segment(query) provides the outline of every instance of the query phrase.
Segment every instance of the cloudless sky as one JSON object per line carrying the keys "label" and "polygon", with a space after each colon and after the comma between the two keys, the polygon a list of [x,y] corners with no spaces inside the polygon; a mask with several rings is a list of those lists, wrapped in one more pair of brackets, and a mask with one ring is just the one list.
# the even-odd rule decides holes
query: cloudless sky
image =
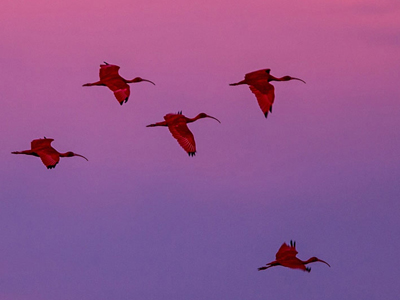
{"label": "cloudless sky", "polygon": [[[277,1],[261,0],[168,1],[88,0],[2,0],[0,12],[0,129],[0,299],[4,300],[215,299],[241,300],[246,299],[398,299],[400,266],[397,254],[400,247],[399,161],[400,135],[399,73],[400,65],[400,3],[396,0]],[[245,73],[269,67],[273,76],[288,75],[306,80],[274,83],[276,96],[272,114],[265,120],[254,96],[246,86],[228,86],[243,79]],[[221,120],[203,119],[189,125],[196,139],[197,155],[189,158],[165,127],[145,128],[149,124],[162,121],[165,114],[181,111],[190,118],[203,111]],[[84,83],[97,81],[99,65],[104,61],[121,66],[120,74],[128,80],[138,76],[154,81],[156,86],[146,83],[131,84],[131,98],[122,107],[106,87],[81,87]],[[300,260],[315,256],[331,264],[313,263],[311,273],[277,267],[258,273],[257,268],[273,260],[281,243],[296,240]],[[38,157],[9,154],[30,148],[30,141],[44,136],[54,138],[53,147],[61,152],[72,151],[88,157],[88,162],[78,157],[61,159],[55,170],[47,170]]]}

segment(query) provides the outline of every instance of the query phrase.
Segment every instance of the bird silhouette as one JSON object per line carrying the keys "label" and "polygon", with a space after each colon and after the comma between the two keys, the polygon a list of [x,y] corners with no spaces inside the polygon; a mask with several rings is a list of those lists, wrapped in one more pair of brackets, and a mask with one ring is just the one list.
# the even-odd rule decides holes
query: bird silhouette
{"label": "bird silhouette", "polygon": [[245,75],[245,79],[239,82],[230,84],[230,86],[233,86],[245,84],[249,85],[250,90],[254,93],[257,99],[259,105],[266,118],[267,118],[269,112],[273,113],[272,112],[272,106],[275,97],[274,86],[268,82],[275,81],[282,81],[297,80],[301,81],[305,83],[302,79],[286,76],[279,78],[270,75],[270,69],[263,69],[256,71],[252,72]]}
{"label": "bird silhouette", "polygon": [[171,113],[164,116],[165,121],[159,122],[145,126],[148,127],[163,126],[167,126],[172,135],[178,142],[183,149],[187,152],[189,156],[194,156],[196,152],[196,146],[193,134],[189,129],[187,125],[189,123],[195,122],[197,120],[203,118],[210,118],[214,119],[220,123],[222,123],[214,117],[208,115],[204,113],[199,113],[196,117],[192,118],[188,118],[182,114],[182,110],[176,114]]}
{"label": "bird silhouette", "polygon": [[60,157],[67,157],[78,156],[88,160],[87,158],[79,154],[74,153],[70,151],[65,153],[60,153],[51,146],[51,142],[55,140],[53,139],[44,137],[44,139],[36,139],[31,142],[31,150],[15,151],[10,153],[15,154],[22,154],[31,155],[35,156],[40,157],[44,165],[49,169],[55,168],[59,161]]}
{"label": "bird silhouette", "polygon": [[311,268],[304,265],[318,261],[326,264],[330,267],[328,263],[315,257],[311,257],[309,260],[303,261],[296,257],[297,253],[295,246],[295,242],[290,241],[290,246],[285,243],[283,243],[276,254],[276,260],[266,264],[265,266],[258,268],[259,271],[267,269],[271,267],[278,266],[280,265],[286,267],[294,269],[300,269],[307,272],[311,272]]}
{"label": "bird silhouette", "polygon": [[106,86],[112,91],[113,91],[116,98],[121,105],[127,102],[130,95],[130,87],[128,83],[142,82],[143,81],[149,82],[155,85],[152,81],[138,77],[131,80],[127,80],[121,77],[117,71],[121,68],[118,66],[109,64],[105,62],[100,65],[100,80],[96,82],[83,84],[83,86]]}

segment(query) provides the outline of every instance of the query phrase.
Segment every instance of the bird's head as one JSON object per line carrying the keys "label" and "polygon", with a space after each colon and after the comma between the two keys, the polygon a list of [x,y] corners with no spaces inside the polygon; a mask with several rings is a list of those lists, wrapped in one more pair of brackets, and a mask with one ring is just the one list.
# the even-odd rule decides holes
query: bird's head
{"label": "bird's head", "polygon": [[204,113],[200,113],[197,117],[198,119],[203,118],[211,118],[219,122],[220,124],[221,122],[216,118],[211,116]]}
{"label": "bird's head", "polygon": [[297,78],[289,76],[284,76],[283,78],[282,76],[282,81],[296,80],[303,81],[301,82],[306,83],[304,80]]}
{"label": "bird's head", "polygon": [[128,81],[130,83],[134,83],[141,82],[143,81],[153,83],[151,84],[155,85],[155,83],[149,80],[141,78],[142,77],[137,77],[133,79]]}
{"label": "bird's head", "polygon": [[75,152],[68,151],[70,152],[67,152],[63,155],[62,156],[66,157],[70,157],[77,156],[81,157],[87,160],[88,162],[88,159],[82,155],[74,153]]}
{"label": "bird's head", "polygon": [[270,74],[270,69],[265,69],[265,72],[268,74]]}
{"label": "bird's head", "polygon": [[330,268],[330,265],[326,262],[322,260],[317,258],[318,257],[311,257],[308,261],[309,263],[314,262],[321,262],[327,264]]}

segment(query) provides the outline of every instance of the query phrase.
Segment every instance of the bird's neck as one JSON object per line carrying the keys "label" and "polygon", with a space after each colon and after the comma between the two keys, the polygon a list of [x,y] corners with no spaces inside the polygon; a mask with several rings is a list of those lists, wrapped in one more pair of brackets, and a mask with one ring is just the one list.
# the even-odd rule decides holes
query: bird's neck
{"label": "bird's neck", "polygon": [[271,75],[269,75],[269,80],[267,81],[286,81],[290,80],[290,77],[286,76],[284,76],[280,78],[275,77]]}
{"label": "bird's neck", "polygon": [[187,123],[191,123],[196,121],[197,120],[201,118],[201,114],[198,114],[196,117],[192,118],[186,118]]}
{"label": "bird's neck", "polygon": [[68,152],[65,152],[67,153],[59,153],[59,156],[62,157],[69,157],[74,156],[70,154],[72,153]]}
{"label": "bird's neck", "polygon": [[125,82],[127,83],[131,83],[140,82],[141,81],[140,78],[136,77],[137,78],[134,78],[130,80],[128,80],[124,79]]}
{"label": "bird's neck", "polygon": [[315,260],[314,260],[311,258],[305,261],[302,261],[304,265],[307,264],[312,263],[310,262],[315,262]]}

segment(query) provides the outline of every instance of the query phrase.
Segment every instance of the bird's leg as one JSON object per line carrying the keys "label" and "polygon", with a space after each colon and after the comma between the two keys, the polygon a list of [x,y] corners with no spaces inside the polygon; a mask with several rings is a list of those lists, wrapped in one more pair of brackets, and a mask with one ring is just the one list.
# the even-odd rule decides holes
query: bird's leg
{"label": "bird's leg", "polygon": [[258,268],[258,271],[264,270],[274,266],[281,265],[277,263],[275,264],[270,263],[265,266]]}
{"label": "bird's leg", "polygon": [[274,262],[267,263],[265,266],[258,268],[258,271],[264,270],[274,266],[277,266],[281,264],[276,261],[272,261]]}
{"label": "bird's leg", "polygon": [[234,86],[244,84],[248,84],[244,81],[246,80],[242,80],[242,81],[235,83],[229,84],[230,86]]}
{"label": "bird's leg", "polygon": [[105,84],[100,81],[97,82],[92,83],[88,83],[82,85],[84,86],[105,86]]}
{"label": "bird's leg", "polygon": [[152,124],[146,126],[146,127],[150,127],[163,126],[168,126],[166,121],[161,121],[163,122],[159,122]]}
{"label": "bird's leg", "polygon": [[28,155],[39,156],[34,152],[31,151],[33,150],[25,150],[21,151],[14,151],[10,153],[15,154],[23,154]]}

